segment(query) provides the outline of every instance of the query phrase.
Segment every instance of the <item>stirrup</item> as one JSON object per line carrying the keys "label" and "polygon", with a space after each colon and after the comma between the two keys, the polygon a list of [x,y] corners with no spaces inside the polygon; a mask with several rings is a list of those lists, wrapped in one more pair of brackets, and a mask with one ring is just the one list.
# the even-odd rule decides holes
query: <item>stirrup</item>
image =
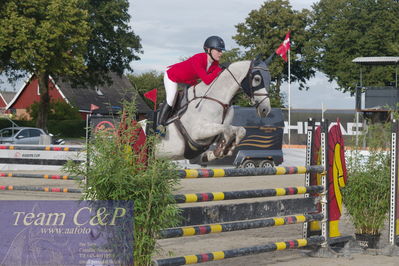
{"label": "stirrup", "polygon": [[160,135],[158,136],[164,137],[166,134],[166,126],[165,126],[161,124],[157,126],[155,132],[155,134]]}

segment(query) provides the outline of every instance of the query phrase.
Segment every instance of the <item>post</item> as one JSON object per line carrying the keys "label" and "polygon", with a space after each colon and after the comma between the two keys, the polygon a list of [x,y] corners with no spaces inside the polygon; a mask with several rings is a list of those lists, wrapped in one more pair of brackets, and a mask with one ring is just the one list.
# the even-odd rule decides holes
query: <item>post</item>
{"label": "post", "polygon": [[[360,89],[357,89],[356,92],[356,110],[355,108],[356,114],[356,132],[355,143],[357,148],[358,146],[358,141],[359,129],[358,125],[359,121],[359,112],[361,108],[361,93],[363,93],[359,90],[361,90],[363,85],[362,82],[362,69],[360,65]],[[364,131],[364,128],[363,129]]]}
{"label": "post", "polygon": [[322,120],[321,127],[321,164],[324,166],[325,170],[324,174],[322,176],[322,180],[321,180],[324,190],[321,194],[321,201],[320,199],[321,207],[321,211],[324,217],[321,223],[321,234],[326,241],[322,243],[322,247],[327,247],[328,243],[329,234],[328,223],[329,218],[328,205],[328,195],[329,183],[327,174],[329,166],[328,159],[328,120]]}
{"label": "post", "polygon": [[398,145],[397,141],[398,123],[395,119],[392,124],[391,147],[391,164],[390,175],[391,179],[390,186],[390,202],[389,225],[389,242],[391,246],[397,246],[398,226],[399,218],[398,203],[399,199],[398,194],[398,190],[397,186],[398,182],[398,167],[397,169],[398,161]]}
{"label": "post", "polygon": [[[89,128],[92,111],[90,109],[90,113],[86,115],[86,151],[86,173],[87,173],[88,173],[89,169],[89,146],[90,128]],[[84,176],[86,187],[88,183],[87,177],[87,174]]]}
{"label": "post", "polygon": [[[312,118],[308,119],[307,131],[307,135],[306,154],[306,160],[305,164],[306,166],[311,165],[313,164],[312,159],[314,155],[313,156],[314,149],[313,151],[314,134],[315,126],[314,122]],[[310,237],[309,230],[310,222],[305,222],[307,223],[303,223],[302,230],[303,234],[303,238],[306,238]],[[310,186],[311,182],[311,173],[306,173],[305,176],[305,186]],[[311,194],[307,193],[303,196],[307,199],[310,195]]]}
{"label": "post", "polygon": [[291,88],[290,83],[290,48],[288,51],[288,142],[289,146],[291,144],[290,139],[291,134],[290,134],[291,116],[291,97],[290,92]]}

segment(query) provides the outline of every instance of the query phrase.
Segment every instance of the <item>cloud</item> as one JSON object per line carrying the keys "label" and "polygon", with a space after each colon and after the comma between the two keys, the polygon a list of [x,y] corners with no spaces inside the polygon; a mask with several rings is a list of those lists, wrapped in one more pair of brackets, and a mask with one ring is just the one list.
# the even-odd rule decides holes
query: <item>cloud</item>
{"label": "cloud", "polygon": [[[176,0],[172,1],[156,0],[149,1],[131,1],[131,6],[130,13],[132,17],[131,28],[141,37],[144,53],[141,57],[141,61],[132,63],[132,65],[136,72],[147,71],[153,69],[162,69],[169,65],[179,61],[180,58],[187,57],[202,51],[202,46],[205,39],[211,35],[219,35],[225,40],[227,48],[230,49],[237,46],[231,37],[236,34],[235,25],[244,21],[250,11],[259,8],[263,2],[262,0],[251,1],[237,0],[212,1],[210,0],[196,1]],[[153,64],[149,62],[157,62],[157,64]]]}
{"label": "cloud", "polygon": [[[164,71],[165,67],[202,51],[202,44],[209,35],[219,35],[225,40],[227,49],[238,47],[232,38],[236,33],[235,25],[244,22],[251,10],[260,9],[265,0],[221,0],[217,1],[213,0],[192,1],[182,0],[165,1],[161,0],[153,0],[149,1],[131,1],[132,29],[141,37],[144,53],[141,60],[131,63],[136,74],[151,70]],[[336,84],[331,82],[319,72],[307,85],[311,88],[307,91],[298,91],[298,84],[291,84],[291,105],[295,108],[321,108],[321,102],[328,108],[354,108],[354,98],[335,90]],[[310,9],[315,0],[291,0],[290,2],[294,9],[299,10],[306,8]],[[282,91],[287,92],[288,84],[283,84]]]}
{"label": "cloud", "polygon": [[[220,35],[225,41],[228,50],[239,46],[231,39],[236,33],[235,25],[244,22],[251,10],[259,9],[265,0],[206,0],[198,1],[176,0],[171,1],[159,0],[137,1],[130,0],[129,14],[132,16],[130,25],[136,34],[140,36],[144,54],[139,55],[142,59],[131,63],[135,73],[141,73],[153,70],[163,72],[166,67],[192,55],[202,51],[203,42],[209,35]],[[321,101],[328,108],[354,108],[354,98],[335,90],[336,84],[328,82],[327,78],[319,72],[316,77],[308,82],[309,91],[299,91],[296,84],[291,84],[291,103],[294,108],[321,108]],[[290,2],[294,9],[310,8],[314,0],[291,0]],[[0,83],[0,88],[13,89],[6,83]],[[287,84],[283,84],[282,91],[287,92]],[[23,85],[17,84],[14,89],[18,90]]]}
{"label": "cloud", "polygon": [[[351,96],[350,97],[350,93],[344,93],[335,89],[339,86],[337,86],[336,82],[329,82],[327,77],[321,73],[316,73],[316,76],[307,83],[307,86],[309,86],[309,90],[303,90],[301,91],[297,88],[300,86],[296,83],[292,83],[290,92],[291,96],[291,107],[294,108],[308,109],[311,108],[321,108],[323,104],[323,107],[329,109],[355,109],[355,97]],[[284,82],[280,90],[286,95],[287,99],[286,103],[288,107],[288,84]]]}

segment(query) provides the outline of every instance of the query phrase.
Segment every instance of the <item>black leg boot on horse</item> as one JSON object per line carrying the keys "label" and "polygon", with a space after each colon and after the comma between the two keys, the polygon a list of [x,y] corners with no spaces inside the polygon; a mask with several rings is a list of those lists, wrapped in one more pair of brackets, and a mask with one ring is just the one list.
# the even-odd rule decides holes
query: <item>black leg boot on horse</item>
{"label": "black leg boot on horse", "polygon": [[172,110],[172,107],[170,106],[165,102],[162,106],[157,118],[157,133],[158,133],[162,136],[164,136],[166,132],[166,122],[170,115]]}

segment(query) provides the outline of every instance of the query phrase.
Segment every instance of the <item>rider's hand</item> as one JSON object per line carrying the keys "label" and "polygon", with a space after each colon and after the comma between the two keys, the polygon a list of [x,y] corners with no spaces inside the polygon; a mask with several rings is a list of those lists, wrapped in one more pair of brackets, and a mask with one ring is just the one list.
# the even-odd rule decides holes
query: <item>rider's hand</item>
{"label": "rider's hand", "polygon": [[228,68],[231,63],[229,62],[225,62],[220,64],[219,63],[220,68],[224,69]]}

